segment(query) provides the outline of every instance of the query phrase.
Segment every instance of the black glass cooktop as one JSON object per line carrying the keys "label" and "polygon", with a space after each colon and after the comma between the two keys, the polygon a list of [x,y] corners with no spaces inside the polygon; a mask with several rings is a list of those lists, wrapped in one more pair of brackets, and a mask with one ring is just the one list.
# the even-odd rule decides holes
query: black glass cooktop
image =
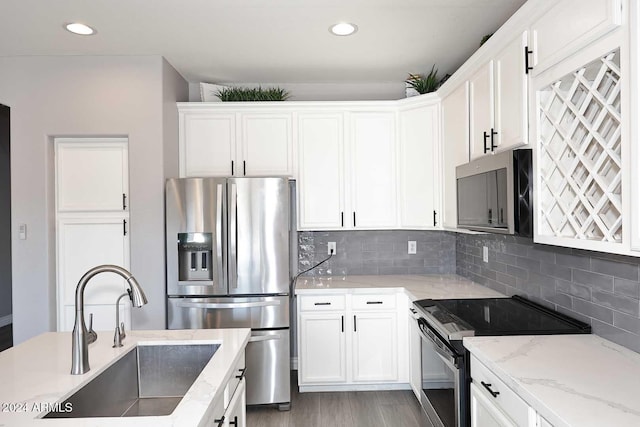
{"label": "black glass cooktop", "polygon": [[423,300],[415,302],[421,309],[426,311],[450,332],[467,330],[473,331],[472,335],[516,335],[541,334],[590,333],[590,326],[574,319],[518,296],[508,298],[456,299],[446,300]]}

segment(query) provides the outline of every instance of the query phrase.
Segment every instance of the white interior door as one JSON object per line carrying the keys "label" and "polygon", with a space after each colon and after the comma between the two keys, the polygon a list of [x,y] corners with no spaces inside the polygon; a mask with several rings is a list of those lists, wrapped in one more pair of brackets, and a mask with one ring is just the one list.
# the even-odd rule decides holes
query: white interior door
{"label": "white interior door", "polygon": [[[74,321],[76,287],[83,274],[91,268],[103,264],[113,264],[129,269],[129,251],[128,142],[125,138],[67,138],[55,140],[56,186],[56,258],[57,326],[59,331],[72,330]],[[93,326],[95,330],[115,330],[115,304],[117,299],[125,290],[124,280],[119,276],[109,273],[97,276],[88,283],[84,292],[85,318],[88,324],[89,313],[94,313]],[[119,308],[122,322],[130,329],[130,306],[126,298]]]}

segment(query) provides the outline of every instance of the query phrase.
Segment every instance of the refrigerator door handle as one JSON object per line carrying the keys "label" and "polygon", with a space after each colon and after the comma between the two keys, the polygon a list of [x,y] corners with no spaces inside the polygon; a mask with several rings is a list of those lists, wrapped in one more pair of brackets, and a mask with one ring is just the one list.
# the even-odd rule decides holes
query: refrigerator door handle
{"label": "refrigerator door handle", "polygon": [[223,257],[222,238],[223,230],[222,226],[223,218],[223,188],[222,184],[217,184],[217,195],[216,206],[217,210],[216,215],[217,215],[216,228],[216,246],[217,254],[216,252],[218,275],[219,287],[224,287],[224,274]]}
{"label": "refrigerator door handle", "polygon": [[282,337],[279,333],[277,334],[266,335],[256,336],[252,336],[249,338],[249,342],[261,342],[274,340],[278,340],[282,338]]}
{"label": "refrigerator door handle", "polygon": [[264,301],[246,302],[224,303],[217,303],[195,302],[179,302],[176,306],[183,308],[190,308],[213,309],[224,309],[247,308],[260,307],[277,306],[281,305],[279,300],[275,300],[273,301]]}
{"label": "refrigerator door handle", "polygon": [[229,271],[229,276],[228,278],[230,287],[234,288],[238,288],[237,271],[237,261],[238,250],[237,246],[238,242],[237,205],[237,185],[231,182],[230,201],[229,209],[230,225],[229,238],[230,242]]}

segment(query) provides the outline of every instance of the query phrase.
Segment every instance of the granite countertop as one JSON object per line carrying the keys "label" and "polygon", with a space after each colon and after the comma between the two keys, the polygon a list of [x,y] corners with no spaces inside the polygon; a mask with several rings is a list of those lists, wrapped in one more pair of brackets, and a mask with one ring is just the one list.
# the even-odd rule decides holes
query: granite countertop
{"label": "granite countertop", "polygon": [[302,277],[298,278],[295,290],[295,295],[301,295],[307,293],[315,293],[320,290],[329,290],[335,293],[357,292],[361,290],[375,289],[381,291],[390,291],[402,289],[412,301],[424,299],[471,298],[480,298],[503,297],[505,295],[458,275],[391,275],[369,276],[365,275],[355,276]]}
{"label": "granite countertop", "polygon": [[632,351],[595,335],[547,335],[543,336],[476,337],[463,338],[464,346],[539,413],[555,427],[565,427],[640,426],[640,354]]}
{"label": "granite countertop", "polygon": [[[208,329],[196,330],[129,331],[121,348],[111,348],[113,332],[98,332],[98,340],[89,346],[90,371],[82,375],[71,375],[71,333],[66,332],[42,334],[10,349],[0,353],[0,426],[89,426],[93,427],[108,426],[197,426],[205,422],[210,415],[213,399],[222,398],[224,388],[249,339],[250,329]],[[147,417],[63,419],[39,419],[49,411],[42,409],[48,404],[53,404],[72,394],[137,345],[172,344],[221,344],[213,357],[171,415]]]}

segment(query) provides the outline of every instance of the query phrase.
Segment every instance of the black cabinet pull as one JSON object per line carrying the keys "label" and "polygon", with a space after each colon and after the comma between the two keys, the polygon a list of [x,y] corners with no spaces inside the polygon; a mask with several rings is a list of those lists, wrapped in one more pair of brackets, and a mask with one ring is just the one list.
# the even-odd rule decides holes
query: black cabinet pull
{"label": "black cabinet pull", "polygon": [[493,223],[492,216],[492,210],[490,207],[488,210],[488,224],[492,224]]}
{"label": "black cabinet pull", "polygon": [[232,159],[231,164],[231,174],[233,177],[234,173],[234,162]]}
{"label": "black cabinet pull", "polygon": [[332,304],[329,302],[317,302],[313,304],[316,306],[327,306]]}
{"label": "black cabinet pull", "polygon": [[483,133],[483,137],[484,141],[483,146],[483,151],[485,155],[489,150],[489,149],[487,146],[487,140],[488,140],[490,136],[486,131],[484,132]]}
{"label": "black cabinet pull", "polygon": [[494,142],[494,136],[497,136],[498,132],[493,129],[495,128],[491,128],[491,151],[493,152],[497,147]]}
{"label": "black cabinet pull", "polygon": [[433,225],[434,227],[438,225],[437,224],[436,217],[437,213],[435,209],[433,212]]}
{"label": "black cabinet pull", "polygon": [[236,416],[234,416],[234,421],[230,421],[229,424],[229,425],[238,426],[238,417]]}
{"label": "black cabinet pull", "polygon": [[222,418],[218,419],[214,419],[214,423],[217,423],[217,427],[222,427],[222,426],[224,423],[225,418],[223,415]]}
{"label": "black cabinet pull", "polygon": [[127,197],[125,193],[123,193],[122,196],[122,209],[125,210],[126,210],[126,197]]}
{"label": "black cabinet pull", "polygon": [[127,231],[126,226],[127,223],[125,219],[123,219],[123,235],[125,236],[127,235]]}
{"label": "black cabinet pull", "polygon": [[491,389],[492,384],[490,383],[486,383],[483,381],[481,381],[481,383],[486,390],[495,398],[500,394],[500,393]]}
{"label": "black cabinet pull", "polygon": [[367,301],[366,304],[371,305],[379,304],[383,304],[383,301]]}
{"label": "black cabinet pull", "polygon": [[529,55],[533,53],[533,51],[531,50],[529,50],[528,46],[525,46],[524,49],[525,69],[525,74],[529,74],[529,71],[534,69],[530,66],[529,61]]}
{"label": "black cabinet pull", "polygon": [[412,312],[410,313],[417,314],[417,311],[413,308],[408,309]]}
{"label": "black cabinet pull", "polygon": [[344,332],[344,315],[342,315],[341,318],[341,332]]}
{"label": "black cabinet pull", "polygon": [[246,370],[246,366],[245,368],[239,369],[240,375],[236,375],[235,378],[242,380],[242,378],[244,378]]}
{"label": "black cabinet pull", "polygon": [[341,227],[344,227],[344,212],[341,212]]}
{"label": "black cabinet pull", "polygon": [[353,215],[353,226],[356,227],[356,213],[354,210]]}
{"label": "black cabinet pull", "polygon": [[357,332],[357,322],[356,315],[352,316],[354,317],[354,332]]}
{"label": "black cabinet pull", "polygon": [[243,176],[246,176],[246,161],[243,160]]}

